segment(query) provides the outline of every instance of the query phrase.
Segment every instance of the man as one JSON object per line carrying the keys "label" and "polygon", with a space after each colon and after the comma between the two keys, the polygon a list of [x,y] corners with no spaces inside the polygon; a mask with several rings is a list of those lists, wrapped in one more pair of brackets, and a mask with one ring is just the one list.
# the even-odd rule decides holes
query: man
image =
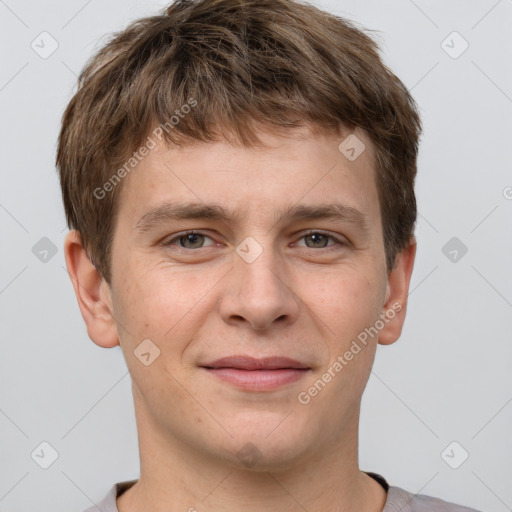
{"label": "man", "polygon": [[142,474],[137,481],[119,482],[96,508],[105,512],[180,511],[337,511],[467,511],[471,509],[390,486],[383,477],[358,467],[358,429],[361,398],[373,364],[377,343],[389,345],[399,338],[405,317],[408,291],[416,253],[414,176],[421,125],[415,103],[401,82],[381,63],[376,43],[346,20],[289,0],[184,0],[172,3],[161,15],[138,20],[113,38],[88,64],[79,78],[79,88],[63,116],[57,158],[69,231],[65,244],[66,262],[90,339],[103,348],[120,345],[132,378]]}

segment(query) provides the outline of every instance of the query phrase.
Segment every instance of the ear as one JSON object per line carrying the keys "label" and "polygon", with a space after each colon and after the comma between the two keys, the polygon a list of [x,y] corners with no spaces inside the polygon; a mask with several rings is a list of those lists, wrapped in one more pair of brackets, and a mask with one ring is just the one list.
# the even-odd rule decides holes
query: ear
{"label": "ear", "polygon": [[388,317],[384,319],[384,328],[379,332],[378,343],[382,345],[388,345],[393,343],[399,339],[405,319],[406,313],[410,281],[414,264],[417,245],[414,236],[407,247],[397,254],[395,262],[395,266],[388,276],[385,302],[383,312]]}
{"label": "ear", "polygon": [[91,262],[84,248],[78,231],[72,230],[66,235],[64,246],[65,258],[68,272],[72,282],[82,316],[85,322],[90,339],[100,347],[109,348],[119,345],[119,340],[116,322],[112,310],[112,303],[110,287]]}

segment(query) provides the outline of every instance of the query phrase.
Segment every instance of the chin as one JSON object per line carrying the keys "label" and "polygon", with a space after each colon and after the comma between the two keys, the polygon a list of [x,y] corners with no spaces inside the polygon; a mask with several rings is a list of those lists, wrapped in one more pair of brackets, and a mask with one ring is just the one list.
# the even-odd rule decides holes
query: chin
{"label": "chin", "polygon": [[304,432],[298,427],[297,422],[289,421],[293,415],[286,419],[286,414],[263,414],[259,411],[255,418],[251,417],[252,421],[241,421],[227,429],[233,436],[224,447],[224,456],[228,456],[228,463],[238,469],[243,469],[254,472],[285,471],[297,466],[298,459],[306,458],[308,451],[312,452],[313,439],[308,443],[311,432]]}

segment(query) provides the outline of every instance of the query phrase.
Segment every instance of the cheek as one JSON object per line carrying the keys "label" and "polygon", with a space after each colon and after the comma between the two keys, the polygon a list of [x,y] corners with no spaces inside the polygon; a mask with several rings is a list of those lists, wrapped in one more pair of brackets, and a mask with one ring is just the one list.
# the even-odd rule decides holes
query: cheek
{"label": "cheek", "polygon": [[362,394],[370,374],[375,355],[377,343],[377,336],[371,338],[369,328],[374,325],[381,311],[381,300],[380,293],[381,279],[377,274],[356,272],[354,268],[354,272],[346,272],[343,277],[333,275],[321,288],[310,287],[309,292],[313,298],[310,305],[315,315],[322,319],[321,325],[324,332],[328,357],[323,372],[331,373],[325,377],[333,380],[325,397],[338,401],[340,396],[348,403]]}
{"label": "cheek", "polygon": [[305,302],[312,311],[331,329],[338,340],[346,342],[350,336],[355,336],[377,318],[381,309],[381,295],[382,279],[370,270],[363,272],[359,269],[345,267],[316,279],[306,279],[301,287],[300,296],[305,298]]}
{"label": "cheek", "polygon": [[194,336],[195,332],[208,308],[212,309],[211,298],[214,295],[206,293],[216,284],[211,275],[199,275],[191,270],[172,268],[167,265],[158,264],[151,268],[135,262],[124,275],[128,277],[120,284],[118,296],[120,297],[118,319],[125,324],[130,345],[146,338],[152,339],[158,345],[162,352],[168,352],[170,347],[178,352],[180,340],[187,340]]}

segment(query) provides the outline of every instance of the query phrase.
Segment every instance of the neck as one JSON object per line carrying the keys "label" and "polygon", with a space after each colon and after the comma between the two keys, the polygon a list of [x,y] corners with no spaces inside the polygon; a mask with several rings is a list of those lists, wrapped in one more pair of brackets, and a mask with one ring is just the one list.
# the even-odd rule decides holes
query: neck
{"label": "neck", "polygon": [[379,483],[358,469],[358,426],[359,410],[354,411],[353,417],[341,427],[334,442],[330,436],[327,445],[279,467],[274,466],[268,471],[260,464],[253,467],[241,469],[233,464],[190,446],[162,431],[152,422],[143,405],[135,397],[141,468],[139,481],[117,499],[118,512],[168,512],[181,511],[238,512],[243,504],[243,509],[248,512],[261,512],[271,510],[287,512],[303,511],[316,512],[331,510],[342,512],[361,510],[368,512],[382,512],[387,494]]}

